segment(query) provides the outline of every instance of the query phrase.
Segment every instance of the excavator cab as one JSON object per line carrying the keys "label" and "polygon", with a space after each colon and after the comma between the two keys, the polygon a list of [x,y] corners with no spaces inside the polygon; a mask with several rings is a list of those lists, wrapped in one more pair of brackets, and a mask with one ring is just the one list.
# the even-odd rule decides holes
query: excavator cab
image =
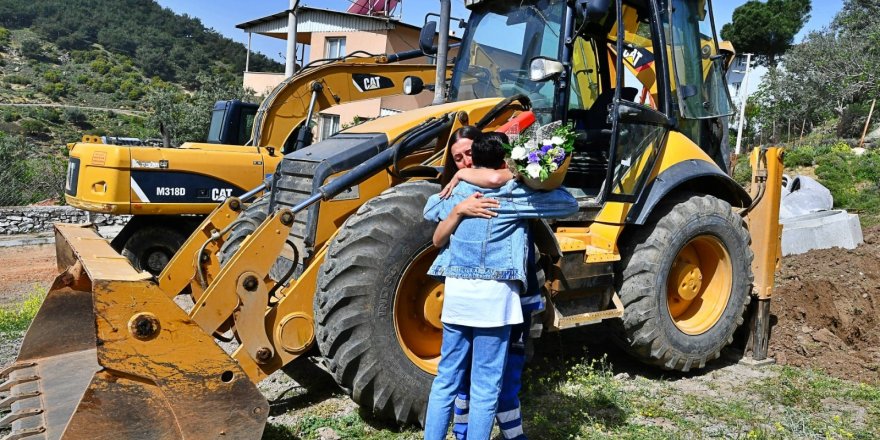
{"label": "excavator cab", "polygon": [[[269,408],[254,384],[316,346],[336,381],[360,404],[382,416],[404,423],[424,423],[428,392],[439,361],[443,284],[425,274],[438,251],[430,240],[435,226],[421,216],[428,197],[440,190],[449,137],[460,125],[473,124],[485,131],[519,131],[536,122],[565,121],[574,125],[579,137],[565,183],[581,207],[571,218],[531,224],[547,308],[534,332],[559,331],[605,321],[619,344],[641,362],[677,372],[698,369],[719,356],[741,323],[754,286],[764,300],[770,297],[779,239],[778,210],[781,157],[774,148],[755,154],[751,195],[725,174],[707,152],[719,141],[712,124],[731,113],[709,0],[466,0],[472,12],[456,60],[445,103],[364,122],[313,145],[290,152],[278,166],[269,194],[249,205],[228,197],[198,228],[157,278],[135,270],[88,228],[58,224],[56,238],[59,266],[62,270],[26,335],[17,362],[3,372],[13,436],[160,438],[212,437],[253,438],[260,436]],[[254,142],[271,137],[271,101],[290,98],[279,93],[266,100],[255,120]],[[185,311],[173,301],[179,294],[193,301]],[[311,102],[327,98],[313,89]]]}

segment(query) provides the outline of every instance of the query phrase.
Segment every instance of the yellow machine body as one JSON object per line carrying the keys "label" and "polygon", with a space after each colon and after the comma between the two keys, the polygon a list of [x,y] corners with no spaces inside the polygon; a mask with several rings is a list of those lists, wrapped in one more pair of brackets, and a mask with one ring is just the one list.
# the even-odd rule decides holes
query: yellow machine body
{"label": "yellow machine body", "polygon": [[[135,270],[92,230],[74,225],[57,225],[59,276],[24,341],[19,358],[6,374],[13,395],[14,433],[53,429],[47,438],[82,438],[86,422],[98,433],[149,438],[260,437],[268,406],[253,385],[317,345],[335,379],[368,409],[402,423],[424,423],[428,389],[439,362],[443,285],[425,272],[439,251],[430,244],[434,225],[421,218],[424,204],[451,169],[449,146],[452,133],[464,124],[516,134],[540,115],[522,93],[463,100],[400,113],[355,126],[313,146],[288,154],[279,164],[271,192],[247,206],[234,196],[226,199],[204,219],[155,278]],[[651,76],[652,106],[618,102],[600,109],[617,131],[598,147],[608,154],[602,187],[569,186],[582,209],[573,217],[529,225],[546,281],[541,287],[548,308],[542,318],[544,331],[558,331],[606,321],[641,361],[672,370],[700,369],[717,356],[741,321],[754,281],[761,299],[772,296],[772,269],[778,260],[779,236],[778,214],[781,153],[776,147],[760,151],[753,162],[754,179],[750,195],[721,171],[705,146],[672,120],[655,116],[671,89],[671,62],[652,66],[666,73]],[[608,62],[624,65],[608,47],[605,32],[594,36],[601,44],[576,43],[570,56],[576,68],[602,68],[602,76],[572,79],[572,94],[588,107],[610,92]],[[452,76],[452,84],[479,90],[521,70],[501,72],[505,55],[481,48],[457,60],[483,60],[496,71],[486,75],[463,68]],[[294,126],[280,113],[256,123],[260,146],[284,141],[264,129],[290,133]],[[574,25],[568,2],[553,0],[539,3],[550,10],[532,21],[539,26],[551,19]],[[665,339],[652,346],[658,332],[688,341],[711,337],[717,332],[712,348],[688,351]],[[58,382],[64,359],[75,359],[83,365],[67,385]],[[583,140],[572,159],[585,167],[598,145]],[[630,2],[640,16],[626,23],[652,22],[644,9],[660,7],[654,2]],[[278,89],[268,100],[294,100],[301,109],[305,93],[282,97]],[[132,159],[108,154],[104,164],[122,164]],[[705,4],[694,0],[672,0],[679,8]],[[475,14],[492,7],[492,2],[473,2]],[[228,356],[216,342],[225,340],[236,347]],[[131,414],[143,402],[157,411]],[[132,416],[138,421],[123,429],[116,426]],[[179,296],[187,297],[193,307],[178,307]],[[578,175],[574,165],[566,178],[592,178]],[[585,136],[606,134],[602,125]],[[59,335],[68,328],[75,329],[67,340]],[[48,389],[35,395],[30,383]],[[690,64],[706,71],[701,58]],[[345,97],[342,85],[329,88]],[[667,116],[676,112],[667,100]],[[530,91],[517,84],[510,91]],[[680,244],[663,248],[672,239]]]}

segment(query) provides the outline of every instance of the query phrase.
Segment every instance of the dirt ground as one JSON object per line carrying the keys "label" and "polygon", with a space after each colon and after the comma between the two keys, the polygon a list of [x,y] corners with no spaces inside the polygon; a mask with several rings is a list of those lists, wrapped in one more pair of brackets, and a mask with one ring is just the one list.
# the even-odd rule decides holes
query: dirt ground
{"label": "dirt ground", "polygon": [[[599,327],[572,332],[550,334],[541,340],[537,364],[528,368],[523,405],[531,410],[524,424],[531,439],[584,437],[679,438],[721,437],[736,438],[853,438],[878,438],[877,403],[850,402],[851,397],[867,393],[857,382],[880,384],[880,226],[864,230],[865,244],[852,251],[838,249],[813,251],[803,255],[786,257],[777,275],[777,287],[771,308],[774,320],[769,351],[779,365],[797,367],[793,370],[752,368],[724,358],[705,370],[686,374],[662,373],[634,362],[607,341]],[[323,372],[304,357],[260,384],[261,391],[270,399],[271,411],[265,438],[421,438],[418,429],[393,427],[365,413]],[[37,286],[47,287],[56,274],[53,245],[0,248],[0,308],[18,303]],[[5,365],[15,357],[20,339],[0,343],[0,365]],[[599,359],[604,352],[611,370],[578,367],[578,359]],[[810,369],[854,382],[830,382],[814,375]],[[570,422],[572,412],[591,415],[584,422]]]}
{"label": "dirt ground", "polygon": [[0,247],[0,285],[3,289],[0,293],[0,307],[7,307],[18,303],[38,286],[46,290],[57,274],[57,269],[55,261],[55,247],[51,244],[41,245],[10,247]]}
{"label": "dirt ground", "polygon": [[[812,251],[805,254],[785,257],[776,279],[777,286],[771,308],[775,321],[770,341],[770,354],[782,365],[817,368],[839,378],[880,384],[880,225],[863,231],[865,243],[854,250],[833,249]],[[0,307],[5,307],[19,302],[38,285],[46,289],[57,273],[55,265],[55,250],[53,244],[0,248]]]}
{"label": "dirt ground", "polygon": [[780,364],[821,369],[836,377],[865,382],[880,383],[880,225],[863,231],[865,243],[852,251],[839,249],[817,250],[805,254],[785,257],[776,282],[777,288],[772,301],[771,313],[778,318],[770,339],[770,352]]}

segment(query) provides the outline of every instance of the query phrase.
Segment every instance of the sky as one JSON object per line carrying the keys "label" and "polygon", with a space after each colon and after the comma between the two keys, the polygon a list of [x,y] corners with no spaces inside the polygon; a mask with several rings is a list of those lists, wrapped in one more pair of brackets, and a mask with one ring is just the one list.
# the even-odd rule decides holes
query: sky
{"label": "sky", "polygon": [[[170,9],[179,14],[185,14],[200,19],[204,25],[236,41],[247,44],[247,34],[234,25],[287,10],[290,5],[290,0],[264,0],[248,2],[237,0],[156,0],[160,5]],[[809,21],[795,38],[795,42],[801,41],[810,31],[819,30],[828,25],[842,6],[843,0],[818,0],[812,2],[812,13]],[[428,12],[439,12],[439,0],[403,0],[395,11],[395,15],[401,15],[404,22],[420,26]],[[286,50],[286,41],[254,34],[252,41],[252,49],[283,63]],[[716,27],[719,32],[723,25],[730,22],[734,10],[746,2],[744,0],[715,0],[713,4]],[[301,0],[300,5],[344,11],[350,4],[350,0]],[[462,0],[452,0],[452,17],[467,18],[468,12]],[[757,88],[765,69],[759,68],[750,75],[749,94]]]}

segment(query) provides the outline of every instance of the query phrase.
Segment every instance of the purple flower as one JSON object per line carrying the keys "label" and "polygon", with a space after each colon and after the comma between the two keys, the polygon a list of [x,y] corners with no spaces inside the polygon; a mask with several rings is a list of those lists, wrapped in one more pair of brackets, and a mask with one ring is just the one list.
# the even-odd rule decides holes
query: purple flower
{"label": "purple flower", "polygon": [[551,145],[545,145],[541,148],[541,152],[544,153],[546,153],[551,149],[554,147]]}
{"label": "purple flower", "polygon": [[533,151],[528,153],[528,159],[529,163],[535,163],[539,161],[542,154],[541,155],[539,151]]}

